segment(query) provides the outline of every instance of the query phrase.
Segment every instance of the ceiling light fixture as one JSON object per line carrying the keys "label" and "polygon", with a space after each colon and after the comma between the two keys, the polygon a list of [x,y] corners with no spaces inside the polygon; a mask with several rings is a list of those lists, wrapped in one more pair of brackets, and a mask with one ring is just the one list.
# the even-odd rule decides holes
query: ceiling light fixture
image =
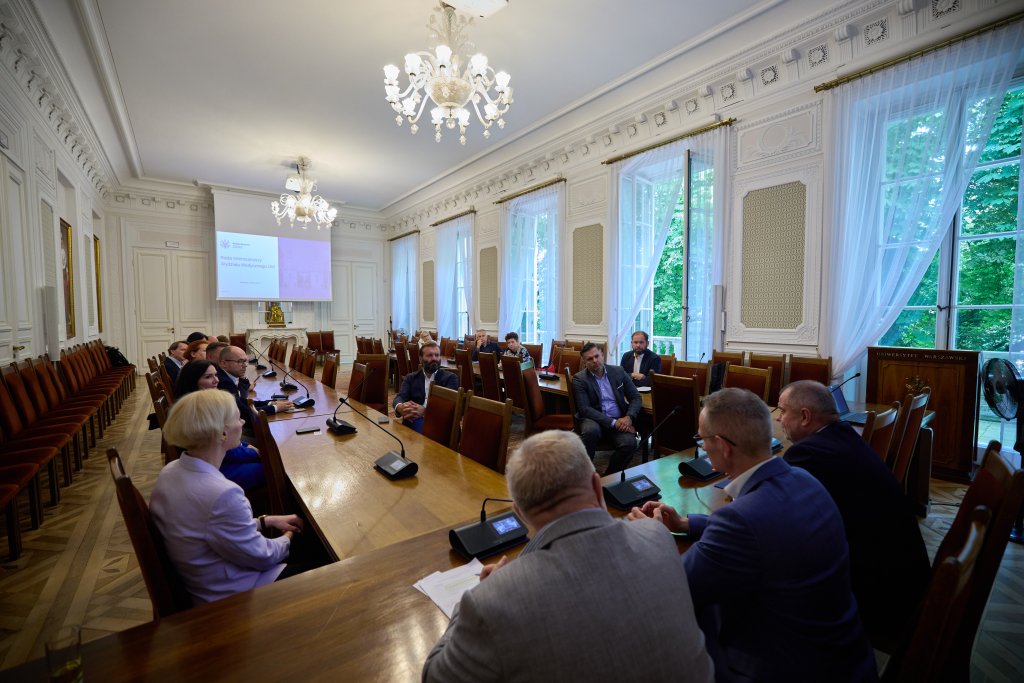
{"label": "ceiling light fixture", "polygon": [[297,220],[303,229],[308,229],[309,222],[314,221],[318,230],[323,226],[331,227],[338,211],[319,195],[313,196],[317,188],[316,179],[306,177],[306,172],[310,165],[310,159],[300,156],[296,165],[296,173],[289,176],[286,182],[286,188],[296,194],[281,194],[279,201],[272,202],[272,211],[279,226],[283,217],[288,217],[292,228]]}
{"label": "ceiling light fixture", "polygon": [[[384,67],[386,99],[397,113],[396,122],[400,127],[406,118],[414,135],[418,130],[418,122],[426,106],[427,98],[422,95],[423,91],[435,105],[430,112],[437,143],[442,139],[442,125],[453,131],[458,125],[461,145],[466,143],[465,131],[470,121],[470,103],[484,129],[483,136],[489,139],[491,126],[496,122],[499,128],[504,128],[504,116],[512,102],[512,90],[509,86],[510,75],[503,71],[496,72],[489,66],[487,56],[476,52],[466,60],[464,56],[474,52],[474,45],[466,40],[465,31],[473,19],[458,15],[452,6],[441,2],[430,19],[428,29],[433,50],[407,54],[405,58],[405,71],[410,84],[401,92],[398,80],[400,69],[391,63]],[[459,67],[465,60],[465,70]]]}

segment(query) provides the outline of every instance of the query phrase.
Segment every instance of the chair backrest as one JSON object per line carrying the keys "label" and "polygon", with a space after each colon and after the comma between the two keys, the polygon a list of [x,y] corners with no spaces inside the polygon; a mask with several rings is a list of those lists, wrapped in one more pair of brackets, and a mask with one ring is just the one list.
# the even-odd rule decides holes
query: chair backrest
{"label": "chair backrest", "polygon": [[744,359],[744,352],[728,352],[713,350],[712,354],[711,363],[712,365],[726,362],[736,366],[742,366]]}
{"label": "chair backrest", "polygon": [[357,401],[362,402],[365,388],[365,378],[367,370],[367,366],[359,362],[355,362],[351,373],[347,391],[347,397]]}
{"label": "chair backrest", "polygon": [[288,514],[296,509],[289,492],[287,478],[278,446],[269,426],[268,418],[265,412],[253,409],[250,399],[250,409],[253,414],[253,430],[265,476],[267,492],[271,513],[277,515]]}
{"label": "chair backrest", "polygon": [[562,349],[559,361],[559,369],[563,369],[568,368],[573,375],[579,372],[581,364],[581,355],[578,350],[570,349]]}
{"label": "chair backrest", "polygon": [[432,382],[428,400],[423,415],[422,434],[448,448],[455,449],[458,443],[458,427],[461,420],[465,396],[464,392],[460,387],[456,392]]}
{"label": "chair backrest", "polygon": [[709,374],[710,363],[704,362],[678,361],[677,359],[672,372],[673,376],[690,378],[694,380],[698,391],[701,396],[706,395],[708,390]]}
{"label": "chair backrest", "polygon": [[893,442],[890,447],[886,461],[899,483],[904,484],[917,441],[930,394],[930,388],[926,387],[919,395],[908,394],[900,410],[896,421]]}
{"label": "chair backrest", "polygon": [[366,380],[361,401],[366,405],[386,415],[388,411],[388,402],[389,356],[385,354],[358,354],[356,361],[365,364],[369,374]]}
{"label": "chair backrest", "polygon": [[542,344],[522,344],[527,350],[535,366],[536,367],[540,367],[542,358],[543,346]]}
{"label": "chair backrest", "polygon": [[407,343],[407,358],[409,362],[409,372],[415,372],[420,370],[421,363],[420,350],[417,342],[414,340]]}
{"label": "chair backrest", "polygon": [[168,398],[169,402],[173,404],[175,398],[174,385],[167,367],[163,364],[161,364],[158,370],[158,372],[164,391]]}
{"label": "chair backrest", "polygon": [[149,357],[146,359],[150,372],[156,372],[159,365],[158,361],[156,357]]}
{"label": "chair backrest", "polygon": [[303,360],[303,366],[302,373],[311,378],[315,375],[317,356],[317,351],[313,349],[309,349],[306,354]]}
{"label": "chair backrest", "polygon": [[539,384],[536,367],[529,367],[522,370],[520,382],[526,399],[526,434],[532,433],[534,423],[535,423],[546,415],[543,397]]}
{"label": "chair backrest", "polygon": [[502,401],[501,388],[501,380],[499,374],[498,357],[491,353],[482,353],[478,355],[479,361],[481,381],[481,392],[484,398],[496,401]]}
{"label": "chair backrest", "polygon": [[508,356],[502,356],[500,360],[504,382],[505,392],[505,396],[512,401],[515,409],[525,412],[527,411],[527,400],[525,388],[522,377],[523,373],[522,365],[516,357]]}
{"label": "chair backrest", "polygon": [[110,448],[107,452],[109,468],[115,484],[119,506],[154,609],[154,619],[158,620],[189,608],[193,603],[179,575],[170,560],[161,535],[150,513],[147,503],[125,472],[117,449]]}
{"label": "chair backrest", "polygon": [[556,345],[552,347],[550,355],[550,365],[554,370],[555,372],[559,372],[563,369],[560,363],[562,351],[565,348],[561,345]]}
{"label": "chair backrest", "polygon": [[156,416],[158,424],[161,430],[161,449],[164,454],[164,464],[180,458],[180,450],[175,446],[170,444],[164,439],[162,434],[169,410],[169,405],[164,395],[157,398],[153,399],[154,412]]}
{"label": "chair backrest", "polygon": [[243,349],[247,349],[246,340],[246,335],[243,333],[239,334],[229,334],[229,344]]}
{"label": "chair backrest", "polygon": [[512,400],[507,400],[502,403],[476,396],[470,392],[466,395],[461,438],[460,436],[458,453],[504,475],[512,411]]}
{"label": "chair backrest", "polygon": [[772,406],[777,406],[784,376],[785,364],[785,356],[781,354],[763,354],[751,353],[749,359],[749,367],[764,369],[771,369],[771,380],[768,397],[765,401]]}
{"label": "chair backrest", "polygon": [[675,356],[670,354],[659,354],[661,365],[660,374],[672,375],[676,361]]}
{"label": "chair backrest", "polygon": [[862,434],[863,438],[879,456],[884,462],[889,450],[895,428],[896,420],[900,406],[899,401],[893,403],[891,408],[881,412],[867,411],[865,425]]}
{"label": "chair backrest", "polygon": [[474,390],[474,376],[471,358],[469,349],[458,349],[456,352],[456,362],[460,377],[460,386],[468,392]]}
{"label": "chair backrest", "polygon": [[968,601],[955,638],[951,639],[950,651],[947,666],[950,680],[969,680],[971,655],[976,634],[1015,520],[1024,499],[1024,472],[1011,466],[1000,453],[1001,445],[998,441],[991,441],[988,446],[982,464],[961,502],[956,516],[935,555],[934,568],[947,558],[957,554],[969,532],[971,511],[983,505],[992,513],[992,520],[987,529],[975,571]]}
{"label": "chair backrest", "polygon": [[338,358],[336,354],[327,354],[324,360],[320,382],[332,389],[336,388],[338,364]]}
{"label": "chair backrest", "polygon": [[565,378],[569,408],[574,421],[574,431],[580,434],[580,422],[577,409],[573,384],[573,374],[567,369],[563,368],[562,373]]}
{"label": "chair backrest", "polygon": [[385,354],[385,350],[384,348],[382,339],[374,338],[372,341],[372,353],[377,354]]}
{"label": "chair backrest", "polygon": [[339,351],[335,346],[335,335],[333,330],[326,330],[321,332],[321,342],[323,350],[328,353],[335,353]]}
{"label": "chair backrest", "polygon": [[785,384],[803,380],[814,380],[827,386],[831,384],[832,368],[832,357],[822,358],[817,358],[794,356],[789,356],[788,375]]}
{"label": "chair backrest", "polygon": [[772,368],[765,369],[748,367],[733,364],[731,360],[726,367],[723,382],[723,387],[732,387],[750,390],[767,402],[771,385]]}
{"label": "chair backrest", "polygon": [[410,373],[409,352],[406,343],[400,341],[395,343],[395,349],[396,359],[399,375],[403,378]]}
{"label": "chair backrest", "polygon": [[895,653],[884,678],[885,680],[906,682],[956,680],[942,675],[949,673],[949,657],[955,650],[954,639],[960,635],[960,628],[966,612],[972,587],[977,579],[976,572],[991,518],[991,512],[983,505],[970,511],[970,522],[966,535],[956,548],[950,548],[950,554],[936,561],[931,579],[906,649],[900,653]]}
{"label": "chair backrest", "polygon": [[[697,420],[700,409],[700,393],[695,380],[691,378],[670,376],[666,374],[654,373],[651,377],[651,387],[652,417],[653,423],[661,425],[654,437],[656,452],[676,452],[695,447],[693,436],[697,431]],[[675,414],[669,422],[661,423],[675,409]]]}

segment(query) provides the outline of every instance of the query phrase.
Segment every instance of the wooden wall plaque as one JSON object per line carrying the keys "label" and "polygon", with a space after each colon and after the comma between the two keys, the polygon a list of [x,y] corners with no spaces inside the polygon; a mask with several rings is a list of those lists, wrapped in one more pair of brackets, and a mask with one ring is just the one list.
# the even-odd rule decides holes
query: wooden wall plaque
{"label": "wooden wall plaque", "polygon": [[980,352],[886,347],[868,347],[866,399],[869,403],[889,403],[898,400],[902,403],[913,386],[930,386],[931,392],[928,408],[936,413],[932,425],[934,432],[932,475],[938,478],[966,482],[972,479],[976,454],[976,431],[979,405],[980,375]]}

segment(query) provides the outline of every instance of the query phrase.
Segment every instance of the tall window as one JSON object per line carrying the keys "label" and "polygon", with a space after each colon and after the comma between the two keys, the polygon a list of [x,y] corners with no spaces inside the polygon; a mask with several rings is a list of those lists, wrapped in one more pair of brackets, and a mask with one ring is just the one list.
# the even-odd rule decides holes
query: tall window
{"label": "tall window", "polygon": [[435,289],[437,305],[438,336],[458,338],[469,334],[473,328],[473,301],[471,257],[472,249],[473,215],[469,214],[446,222],[437,226],[435,246]]}
{"label": "tall window", "polygon": [[557,249],[562,209],[562,184],[558,183],[509,201],[502,205],[502,285],[499,319],[500,336],[509,331],[518,332],[522,343],[544,344],[543,355],[547,358],[551,339],[559,337],[559,254]]}
{"label": "tall window", "polygon": [[[1004,98],[986,144],[948,233],[909,301],[891,327],[881,336],[880,345],[984,351],[984,358],[1007,358],[1016,350],[1012,360],[1024,371],[1024,359],[1019,356],[1024,312],[1024,228],[1020,219],[1020,188],[1022,117],[1024,110],[1024,84],[1017,84]],[[1001,423],[982,399],[979,426],[979,442],[1010,438],[1007,423]],[[915,125],[921,139],[943,129],[941,115],[927,113],[889,123],[890,129]],[[886,150],[887,168],[895,165],[895,156],[919,153],[912,144],[908,150],[889,144]],[[968,126],[983,102],[965,104],[964,115]],[[898,179],[883,189],[888,195],[897,194]],[[921,175],[927,174],[927,159],[920,160]],[[1012,349],[1011,341],[1014,331],[1018,337]]]}
{"label": "tall window", "polygon": [[468,336],[471,332],[468,289],[469,285],[469,236],[468,231],[461,231],[458,235],[456,245],[456,268],[455,273],[456,279],[454,291],[455,323],[455,336],[459,338]]}
{"label": "tall window", "polygon": [[391,243],[391,286],[392,314],[391,323],[394,330],[407,334],[411,334],[418,328],[417,293],[418,277],[417,273],[418,259],[418,234],[412,234]]}

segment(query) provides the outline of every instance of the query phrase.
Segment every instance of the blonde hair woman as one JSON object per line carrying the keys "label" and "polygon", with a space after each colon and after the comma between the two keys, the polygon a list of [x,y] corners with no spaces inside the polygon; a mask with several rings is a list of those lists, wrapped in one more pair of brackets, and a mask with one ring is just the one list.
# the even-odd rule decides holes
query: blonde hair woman
{"label": "blonde hair woman", "polygon": [[[239,445],[243,423],[233,396],[223,391],[196,391],[180,398],[171,409],[163,430],[164,439],[185,450],[180,458],[166,465],[161,471],[151,497],[150,506],[155,522],[163,537],[169,556],[195,602],[208,602],[269,583],[283,577],[293,534],[301,532],[304,523],[296,515],[255,517],[241,487],[227,479],[218,469],[227,451]],[[270,539],[262,534],[270,529],[278,529],[283,535]]]}

